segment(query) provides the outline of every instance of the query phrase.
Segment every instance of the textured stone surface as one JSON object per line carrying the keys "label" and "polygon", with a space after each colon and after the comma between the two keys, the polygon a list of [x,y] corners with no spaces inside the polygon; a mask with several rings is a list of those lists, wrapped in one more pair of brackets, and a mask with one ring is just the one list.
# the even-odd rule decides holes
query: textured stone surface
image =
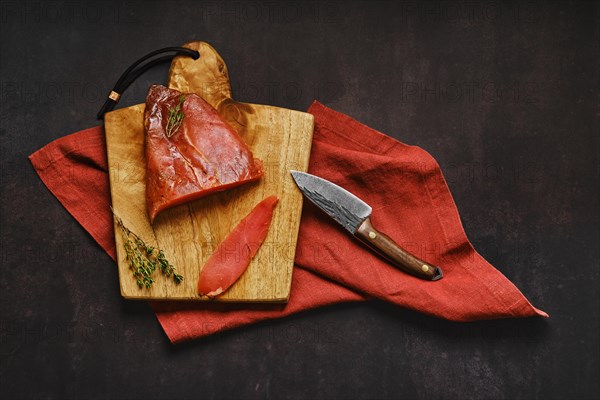
{"label": "textured stone surface", "polygon": [[[389,3],[167,2],[3,2],[0,28],[1,114],[1,336],[0,397],[5,398],[450,398],[501,398],[505,399],[598,398],[599,347],[597,342],[599,301],[598,116],[598,3],[412,2]],[[27,155],[55,138],[98,123],[94,118],[109,88],[132,61],[155,48],[180,44],[193,39],[211,42],[228,63],[235,99],[305,110],[315,98],[407,143],[422,146],[439,160],[457,204],[467,233],[477,250],[514,282],[534,304],[551,314],[551,319],[512,320],[454,324],[379,303],[341,305],[229,332],[176,347],[169,344],[147,304],[120,299],[115,265],[48,192],[29,165]],[[167,66],[146,73],[124,96],[123,105],[140,103],[150,82],[165,83]]]}

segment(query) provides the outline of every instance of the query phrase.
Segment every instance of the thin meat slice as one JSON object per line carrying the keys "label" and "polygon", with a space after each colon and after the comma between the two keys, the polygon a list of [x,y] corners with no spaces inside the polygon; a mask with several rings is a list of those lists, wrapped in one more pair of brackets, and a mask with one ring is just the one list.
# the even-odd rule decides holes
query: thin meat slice
{"label": "thin meat slice", "polygon": [[207,261],[200,274],[198,284],[198,294],[213,297],[225,292],[245,271],[266,237],[271,223],[274,208],[278,201],[278,197],[273,195],[261,201],[234,229],[219,245],[215,251]]}
{"label": "thin meat slice", "polygon": [[[200,97],[194,94],[186,94],[158,85],[151,85],[147,95],[144,121],[146,132],[146,197],[148,214],[152,223],[157,214],[163,210],[207,195],[259,179],[264,173],[261,161],[254,158],[252,153],[236,131],[224,121],[213,107]],[[173,114],[178,114],[181,119],[178,124]]]}

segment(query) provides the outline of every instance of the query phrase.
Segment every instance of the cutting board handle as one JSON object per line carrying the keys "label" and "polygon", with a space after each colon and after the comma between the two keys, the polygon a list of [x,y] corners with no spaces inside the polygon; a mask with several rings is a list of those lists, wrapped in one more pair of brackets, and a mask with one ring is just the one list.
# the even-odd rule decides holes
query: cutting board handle
{"label": "cutting board handle", "polygon": [[[97,115],[97,119],[103,119],[106,112],[112,111],[120,99],[125,90],[140,76],[148,70],[159,64],[169,62],[177,55],[195,60],[200,57],[200,53],[195,50],[183,47],[166,47],[152,52],[142,57],[133,63],[120,77],[109,93],[105,102]],[[142,66],[138,66],[145,61],[157,55],[171,52],[175,52],[175,54],[160,57],[150,61]]]}
{"label": "cutting board handle", "polygon": [[237,107],[240,103],[233,101],[229,75],[225,62],[220,56],[214,48],[205,42],[191,42],[183,45],[187,49],[199,52],[203,56],[196,61],[187,57],[182,57],[178,56],[173,59],[169,76],[168,87],[184,93],[195,93],[204,99],[222,114],[228,114],[226,109],[228,105],[234,105]]}

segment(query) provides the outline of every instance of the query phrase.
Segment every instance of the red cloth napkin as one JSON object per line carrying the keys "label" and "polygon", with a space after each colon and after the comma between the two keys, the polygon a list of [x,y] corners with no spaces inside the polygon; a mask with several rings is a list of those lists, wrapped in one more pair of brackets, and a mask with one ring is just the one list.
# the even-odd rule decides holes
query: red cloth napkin
{"label": "red cloth napkin", "polygon": [[[180,342],[262,320],[282,317],[300,311],[335,303],[376,298],[428,314],[455,321],[549,315],[534,307],[510,281],[478,254],[468,240],[462,227],[457,209],[438,165],[432,156],[418,147],[401,143],[315,101],[308,111],[315,116],[315,127],[309,172],[341,185],[366,201],[373,207],[372,222],[418,257],[443,268],[444,279],[434,282],[424,281],[398,271],[355,241],[340,227],[309,202],[305,202],[299,236],[290,299],[286,305],[243,305],[191,302],[151,302],[152,307],[171,342]],[[103,127],[95,127],[58,139],[28,157],[44,183],[74,217],[114,259],[115,248]]]}

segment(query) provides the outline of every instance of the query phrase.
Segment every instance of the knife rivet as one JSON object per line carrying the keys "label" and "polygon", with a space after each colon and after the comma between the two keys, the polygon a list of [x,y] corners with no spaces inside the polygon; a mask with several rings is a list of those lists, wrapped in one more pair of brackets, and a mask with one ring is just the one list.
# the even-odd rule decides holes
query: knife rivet
{"label": "knife rivet", "polygon": [[424,272],[428,272],[429,270],[429,266],[428,266],[424,264],[422,265],[422,269]]}
{"label": "knife rivet", "polygon": [[370,233],[369,231],[369,238],[374,239],[377,237],[376,233],[371,231]]}

